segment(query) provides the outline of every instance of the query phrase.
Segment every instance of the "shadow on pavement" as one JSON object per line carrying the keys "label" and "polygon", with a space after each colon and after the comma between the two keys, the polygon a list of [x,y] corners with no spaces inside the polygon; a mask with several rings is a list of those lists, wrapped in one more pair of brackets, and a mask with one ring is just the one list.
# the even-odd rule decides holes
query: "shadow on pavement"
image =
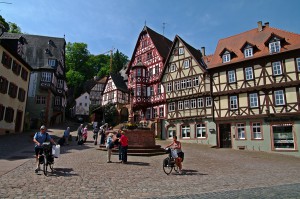
{"label": "shadow on pavement", "polygon": [[74,170],[71,168],[55,168],[53,172],[54,173],[52,173],[48,176],[63,176],[65,177],[78,176],[78,174],[72,173],[70,173]]}
{"label": "shadow on pavement", "polygon": [[132,162],[128,162],[125,164],[130,165],[143,166],[149,166],[150,164],[149,163],[141,162],[134,162],[130,161]]}
{"label": "shadow on pavement", "polygon": [[174,175],[209,175],[204,173],[200,173],[196,170],[193,170],[183,169],[182,172],[182,174],[177,173]]}

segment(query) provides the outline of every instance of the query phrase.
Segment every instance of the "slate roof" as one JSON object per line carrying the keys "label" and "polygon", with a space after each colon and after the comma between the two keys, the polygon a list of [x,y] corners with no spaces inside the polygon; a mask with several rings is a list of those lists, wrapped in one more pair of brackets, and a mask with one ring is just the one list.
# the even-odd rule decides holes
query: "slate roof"
{"label": "slate roof", "polygon": [[128,89],[124,81],[124,78],[120,75],[116,74],[112,74],[110,75],[112,79],[112,80],[114,83],[117,89],[122,91],[124,92],[128,92]]}
{"label": "slate roof", "polygon": [[25,34],[11,33],[5,32],[1,37],[1,39],[9,40],[11,41],[15,40],[16,44],[21,37],[24,42],[23,48],[22,50],[24,54],[22,56],[25,61],[34,69],[44,68],[47,69],[52,69],[52,68],[48,66],[48,59],[51,58],[59,60],[63,59],[62,53],[65,48],[66,43],[64,38],[51,37],[47,36],[33,35]]}
{"label": "slate roof", "polygon": [[136,51],[140,40],[140,37],[146,32],[147,32],[151,39],[158,52],[163,59],[166,60],[167,57],[170,49],[172,45],[172,41],[160,34],[156,32],[150,28],[146,26],[145,25],[143,29],[139,35],[132,57],[129,63],[129,66],[126,73],[128,74],[131,66],[135,58]]}
{"label": "slate roof", "polygon": [[[213,55],[205,57],[209,69],[227,65],[229,64],[236,63],[242,61],[249,60],[261,57],[270,56],[268,40],[274,36],[284,39],[281,42],[281,48],[280,53],[286,52],[300,48],[300,34],[298,34],[286,31],[271,27],[268,25],[263,26],[262,30],[260,31],[256,28],[233,36],[219,40],[215,51]],[[256,50],[253,55],[253,57],[245,58],[243,53],[243,47],[246,43],[246,42],[255,46]],[[226,63],[222,63],[222,58],[221,53],[225,48],[234,53],[235,55],[231,60],[231,61]]]}

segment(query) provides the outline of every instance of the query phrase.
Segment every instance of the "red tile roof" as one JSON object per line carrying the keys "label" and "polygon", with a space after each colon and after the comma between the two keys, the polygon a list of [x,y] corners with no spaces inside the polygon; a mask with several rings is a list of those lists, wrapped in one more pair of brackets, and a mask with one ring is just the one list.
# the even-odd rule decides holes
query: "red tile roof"
{"label": "red tile roof", "polygon": [[[266,56],[270,55],[269,51],[269,47],[267,43],[270,38],[274,35],[283,39],[284,39],[284,44],[281,43],[280,53],[297,49],[300,49],[300,34],[298,34],[270,27],[268,25],[263,27],[262,31],[258,31],[258,28],[253,29],[230,37],[219,40],[219,41],[214,54],[209,56],[205,56],[204,59],[209,68],[214,68],[227,65],[234,63]],[[255,46],[255,49],[253,57],[244,58],[244,53],[242,48],[246,43],[246,42]],[[222,56],[220,55],[225,48],[230,51],[234,53],[234,57],[232,57],[230,62],[222,63]]]}

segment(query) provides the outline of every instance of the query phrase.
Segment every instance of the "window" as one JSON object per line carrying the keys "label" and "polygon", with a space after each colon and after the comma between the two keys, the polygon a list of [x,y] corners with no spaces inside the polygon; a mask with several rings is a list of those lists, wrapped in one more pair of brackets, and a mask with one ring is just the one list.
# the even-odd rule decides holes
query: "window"
{"label": "window", "polygon": [[139,85],[136,89],[136,96],[141,96],[141,87]]}
{"label": "window", "polygon": [[149,108],[147,108],[146,113],[146,119],[150,119],[151,113],[151,109]]}
{"label": "window", "polygon": [[182,126],[181,131],[181,137],[184,138],[190,138],[190,126],[189,126],[185,125],[187,126]]}
{"label": "window", "polygon": [[58,79],[57,88],[63,89],[64,87],[64,80]]}
{"label": "window", "polygon": [[46,100],[46,97],[44,96],[36,96],[36,104],[45,104]]}
{"label": "window", "polygon": [[269,50],[270,54],[280,52],[280,41],[277,41],[269,43]]}
{"label": "window", "polygon": [[197,76],[198,77],[194,77],[193,80],[193,85],[194,87],[199,85],[199,77]]}
{"label": "window", "polygon": [[159,115],[160,117],[164,117],[164,107],[159,107]]}
{"label": "window", "polygon": [[142,69],[138,68],[136,70],[136,76],[139,77],[141,76],[141,70]]}
{"label": "window", "polygon": [[228,72],[228,82],[231,83],[235,83],[236,82],[235,71],[233,70],[229,71]]}
{"label": "window", "polygon": [[185,80],[181,80],[181,89],[185,89],[186,87],[186,80],[184,79]]}
{"label": "window", "polygon": [[51,82],[52,73],[46,72],[42,72],[42,76],[41,81],[47,82]]}
{"label": "window", "polygon": [[187,58],[187,60],[184,60],[184,66],[185,70],[187,68],[189,68],[190,64],[190,62]]}
{"label": "window", "polygon": [[154,118],[158,117],[157,116],[157,108],[154,108],[152,109],[153,117]]}
{"label": "window", "polygon": [[252,133],[253,139],[262,139],[261,124],[259,122],[255,122],[253,123],[252,124]]}
{"label": "window", "polygon": [[192,86],[192,79],[187,79],[186,82],[186,86],[187,88],[191,88]]}
{"label": "window", "polygon": [[243,123],[238,123],[237,126],[237,139],[245,139],[245,127]]}
{"label": "window", "polygon": [[57,106],[61,105],[61,98],[59,96],[55,97],[54,105],[55,104]]}
{"label": "window", "polygon": [[56,67],[56,59],[48,59],[48,65],[52,67]]}
{"label": "window", "polygon": [[178,110],[183,110],[183,101],[178,101]]}
{"label": "window", "polygon": [[203,98],[199,98],[197,99],[198,101],[198,108],[202,108],[204,105]]}
{"label": "window", "polygon": [[206,129],[205,124],[197,124],[196,127],[196,137],[199,138],[206,138]]}
{"label": "window", "polygon": [[206,97],[206,107],[211,107],[212,105],[212,98],[210,97]]}
{"label": "window", "polygon": [[168,108],[169,112],[175,111],[175,102],[170,103],[168,104]]}
{"label": "window", "polygon": [[250,57],[254,56],[253,55],[253,48],[248,48],[244,49],[244,54],[245,58]]}
{"label": "window", "polygon": [[230,61],[230,54],[228,53],[224,54],[222,57],[223,63],[231,62]]}
{"label": "window", "polygon": [[6,68],[11,69],[12,58],[7,54],[8,53],[3,52],[1,64],[2,63]]}
{"label": "window", "polygon": [[7,79],[1,76],[0,77],[0,91],[1,93],[6,94],[7,93],[8,83]]}
{"label": "window", "polygon": [[231,110],[235,110],[238,109],[238,105],[237,96],[230,96],[230,108]]}
{"label": "window", "polygon": [[139,56],[137,58],[137,63],[142,62],[142,58],[143,57]]}
{"label": "window", "polygon": [[248,80],[252,80],[253,78],[253,68],[252,67],[249,67],[245,68],[245,79]]}
{"label": "window", "polygon": [[172,83],[167,83],[167,92],[171,92],[172,90]]}
{"label": "window", "polygon": [[20,63],[19,65],[14,59],[12,67],[12,71],[15,73],[13,74],[20,75],[21,67]]}
{"label": "window", "polygon": [[6,107],[5,116],[4,120],[9,123],[13,122],[14,114],[14,109],[10,107]]}
{"label": "window", "polygon": [[20,88],[19,89],[18,94],[18,98],[20,102],[24,102],[25,101],[25,97],[26,93],[24,89]]}
{"label": "window", "polygon": [[21,78],[25,81],[27,81],[28,75],[28,71],[26,69],[22,68],[21,73]]}
{"label": "window", "polygon": [[10,97],[15,98],[16,98],[17,92],[18,90],[18,86],[17,86],[11,82],[10,83],[8,93]]}
{"label": "window", "polygon": [[142,48],[146,47],[148,44],[147,40],[143,40],[142,43]]}
{"label": "window", "polygon": [[179,48],[179,55],[185,54],[184,53],[184,48]]}
{"label": "window", "polygon": [[184,100],[184,109],[189,109],[190,108],[189,104],[189,100]]}
{"label": "window", "polygon": [[149,72],[147,73],[149,73],[149,77],[153,76],[153,68],[149,68]]}
{"label": "window", "polygon": [[150,86],[150,96],[154,96],[154,91],[153,86]]}
{"label": "window", "polygon": [[157,75],[158,77],[159,73],[159,65],[156,65],[155,68],[155,75]]}
{"label": "window", "polygon": [[273,62],[272,64],[273,74],[274,76],[279,75],[283,74],[282,73],[281,63],[279,61],[277,62]]}
{"label": "window", "polygon": [[275,100],[275,105],[285,105],[284,94],[283,90],[279,90],[274,92]]}
{"label": "window", "polygon": [[157,86],[157,93],[160,94],[161,94],[161,85],[159,83]]}
{"label": "window", "polygon": [[191,108],[196,108],[196,99],[191,99]]}
{"label": "window", "polygon": [[168,136],[169,140],[171,137],[172,139],[175,134],[176,136],[176,131],[174,127],[172,127],[168,129]]}
{"label": "window", "polygon": [[176,65],[175,64],[171,64],[170,67],[169,72],[173,72],[176,71]]}
{"label": "window", "polygon": [[176,90],[180,90],[180,81],[175,81],[175,88]]}
{"label": "window", "polygon": [[300,58],[298,58],[296,59],[298,71],[300,71]]}
{"label": "window", "polygon": [[4,114],[5,108],[1,103],[0,106],[0,121],[2,121],[4,117]]}
{"label": "window", "polygon": [[276,125],[272,125],[273,136],[274,148],[278,150],[283,149],[287,150],[288,149],[294,149],[295,145],[294,140],[293,129],[293,125],[291,124],[280,124]]}
{"label": "window", "polygon": [[250,108],[257,108],[258,106],[258,94],[256,93],[253,93],[249,94],[249,100]]}
{"label": "window", "polygon": [[147,55],[147,60],[152,59],[152,52],[148,52]]}

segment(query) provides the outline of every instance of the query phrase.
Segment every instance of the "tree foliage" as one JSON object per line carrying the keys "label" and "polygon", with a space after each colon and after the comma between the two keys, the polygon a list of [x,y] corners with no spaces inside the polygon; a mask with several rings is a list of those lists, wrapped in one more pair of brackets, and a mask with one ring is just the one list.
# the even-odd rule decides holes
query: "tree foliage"
{"label": "tree foliage", "polygon": [[7,22],[9,23],[9,32],[14,33],[22,33],[21,30],[21,28],[16,24],[11,22]]}
{"label": "tree foliage", "polygon": [[6,21],[0,14],[0,23],[5,27],[6,31],[8,31],[10,27],[9,28],[9,23],[7,22]]}

